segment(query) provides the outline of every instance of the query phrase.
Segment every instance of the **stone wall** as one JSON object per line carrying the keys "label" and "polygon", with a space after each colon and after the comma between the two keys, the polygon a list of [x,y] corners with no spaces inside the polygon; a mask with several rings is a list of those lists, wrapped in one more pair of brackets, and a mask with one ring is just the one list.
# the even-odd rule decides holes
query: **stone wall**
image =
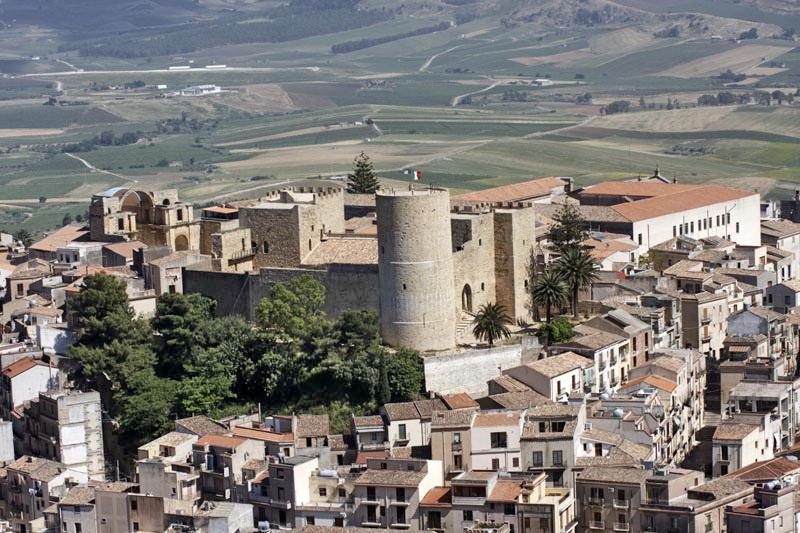
{"label": "stone wall", "polygon": [[448,350],[455,347],[455,310],[453,261],[449,193],[443,189],[421,189],[423,190],[381,191],[376,197],[379,253],[381,333],[385,341],[392,346],[405,347],[421,351]]}
{"label": "stone wall", "polygon": [[488,394],[488,381],[500,375],[503,370],[528,363],[536,358],[539,348],[538,343],[520,344],[430,356],[424,358],[424,370],[427,390],[443,394],[464,392],[474,396],[484,396]]}
{"label": "stone wall", "polygon": [[460,216],[452,219],[454,242],[458,237],[459,245],[453,256],[455,305],[454,312],[459,316],[462,311],[476,312],[481,305],[496,302],[495,279],[495,246],[494,219],[491,213],[471,216]]}
{"label": "stone wall", "polygon": [[494,265],[497,282],[496,294],[497,302],[503,305],[509,315],[513,318],[529,318],[527,277],[528,266],[531,250],[535,244],[535,218],[534,207],[514,210],[499,210],[494,212],[495,246],[495,261]]}
{"label": "stone wall", "polygon": [[217,302],[216,312],[218,316],[239,315],[253,322],[257,317],[257,308],[260,301],[269,295],[270,288],[276,283],[288,281],[292,278],[302,275],[311,275],[326,287],[326,313],[334,319],[347,309],[367,309],[378,311],[378,275],[376,266],[346,265],[332,265],[324,269],[265,268],[256,273],[214,272],[187,268],[183,274],[185,293],[200,293],[212,298]]}

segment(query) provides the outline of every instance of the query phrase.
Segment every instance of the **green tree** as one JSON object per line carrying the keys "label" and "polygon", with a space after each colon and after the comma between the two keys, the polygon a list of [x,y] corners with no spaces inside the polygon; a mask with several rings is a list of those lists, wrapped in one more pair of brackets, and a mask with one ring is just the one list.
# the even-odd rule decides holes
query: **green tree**
{"label": "green tree", "polygon": [[261,301],[257,311],[259,323],[263,328],[300,340],[308,339],[313,334],[324,330],[328,323],[324,313],[325,293],[325,287],[310,275],[302,275],[285,282],[275,284],[272,288],[269,296]]}
{"label": "green tree", "polygon": [[507,325],[511,323],[511,319],[508,315],[505,308],[502,304],[494,303],[488,303],[480,306],[473,320],[473,327],[472,331],[475,337],[486,342],[492,347],[496,339],[510,337],[510,332]]}
{"label": "green tree", "polygon": [[545,308],[546,323],[550,323],[552,316],[552,308],[561,306],[566,302],[567,292],[567,288],[565,283],[559,272],[553,269],[548,269],[538,277],[532,291],[533,302],[537,305]]}
{"label": "green tree", "polygon": [[561,207],[556,213],[553,218],[553,222],[546,235],[553,249],[560,254],[571,248],[582,246],[583,241],[588,237],[588,233],[586,229],[586,222],[581,215],[577,208],[573,204],[565,203]]}
{"label": "green tree", "polygon": [[546,324],[542,325],[537,332],[537,336],[545,339],[550,342],[558,343],[568,341],[573,335],[573,325],[565,318],[559,317]]}
{"label": "green tree", "polygon": [[34,242],[32,235],[26,229],[21,229],[14,233],[13,237],[16,242],[19,242],[28,249]]}
{"label": "green tree", "polygon": [[187,366],[187,373],[177,387],[177,408],[181,416],[192,416],[198,414],[205,414],[211,416],[218,416],[222,407],[227,403],[235,398],[232,389],[234,378],[233,371],[221,357],[219,352],[212,350],[200,353],[195,362]]}
{"label": "green tree", "polygon": [[394,355],[387,356],[386,361],[388,378],[392,401],[397,402],[408,401],[418,399],[425,391],[424,363],[418,352],[400,348]]}
{"label": "green tree", "polygon": [[352,173],[348,175],[348,182],[347,191],[351,193],[364,194],[374,194],[377,190],[379,186],[379,180],[375,174],[373,164],[368,156],[363,151],[354,159],[354,168]]}
{"label": "green tree", "polygon": [[62,226],[65,226],[70,224],[74,221],[73,220],[70,214],[65,214],[63,218],[62,219]]}
{"label": "green tree", "polygon": [[127,384],[125,388],[117,390],[114,395],[114,403],[123,443],[131,451],[135,450],[138,446],[155,438],[172,429],[173,421],[171,417],[175,401],[175,384],[171,380],[158,378],[152,370],[135,373]]}
{"label": "green tree", "polygon": [[158,369],[160,375],[178,375],[188,366],[194,364],[197,355],[207,344],[207,326],[213,315],[217,302],[198,293],[188,294],[169,293],[161,296],[157,304],[156,313],[151,323],[157,335],[155,340],[158,357]]}
{"label": "green tree", "polygon": [[381,354],[379,362],[379,378],[376,397],[379,406],[391,402],[391,392],[390,387],[386,353],[384,350]]}
{"label": "green tree", "polygon": [[133,320],[133,313],[129,305],[125,282],[105,274],[88,275],[83,279],[81,291],[67,299],[68,314],[77,328],[79,341],[84,345],[95,346],[104,346],[116,339],[126,339],[130,342],[141,341],[141,338],[130,338],[134,332],[143,333],[141,326]]}
{"label": "green tree", "polygon": [[571,294],[571,299],[573,314],[576,319],[578,316],[578,295],[581,288],[588,286],[597,278],[594,262],[589,254],[585,249],[574,247],[566,250],[556,263],[556,268],[569,289]]}

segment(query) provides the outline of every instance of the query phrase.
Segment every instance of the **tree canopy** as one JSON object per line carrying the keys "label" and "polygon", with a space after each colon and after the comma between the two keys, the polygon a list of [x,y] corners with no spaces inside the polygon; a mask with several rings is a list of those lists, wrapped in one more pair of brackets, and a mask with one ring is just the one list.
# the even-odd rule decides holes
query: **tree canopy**
{"label": "tree canopy", "polygon": [[375,174],[373,164],[368,155],[362,151],[354,160],[354,168],[352,173],[348,175],[348,182],[347,191],[351,193],[362,194],[374,194],[377,190],[379,186],[379,180]]}

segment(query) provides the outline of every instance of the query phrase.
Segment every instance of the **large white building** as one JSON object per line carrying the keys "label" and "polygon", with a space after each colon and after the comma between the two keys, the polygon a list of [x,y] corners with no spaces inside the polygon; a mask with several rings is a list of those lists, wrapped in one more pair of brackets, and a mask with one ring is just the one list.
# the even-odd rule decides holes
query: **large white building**
{"label": "large white building", "polygon": [[696,239],[708,237],[722,237],[744,246],[761,246],[760,211],[760,195],[754,192],[729,188],[711,184],[682,184],[653,181],[632,182],[626,181],[610,181],[589,187],[577,193],[581,211],[584,217],[591,225],[591,229],[627,234],[639,245],[638,253],[646,253],[649,248],[679,235],[686,235]]}

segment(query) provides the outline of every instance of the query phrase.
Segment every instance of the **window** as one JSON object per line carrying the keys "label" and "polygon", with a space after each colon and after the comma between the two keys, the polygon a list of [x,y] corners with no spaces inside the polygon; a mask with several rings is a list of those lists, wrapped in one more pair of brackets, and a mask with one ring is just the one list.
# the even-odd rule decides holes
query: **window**
{"label": "window", "polygon": [[327,488],[325,487],[319,487],[319,495],[322,497],[326,497],[327,495]]}
{"label": "window", "polygon": [[370,501],[376,501],[376,491],[375,487],[367,487],[367,500]]}
{"label": "window", "polygon": [[491,448],[507,448],[507,432],[492,432],[490,436],[491,442]]}
{"label": "window", "polygon": [[463,513],[463,521],[468,522],[472,522],[473,520],[473,514],[472,510],[464,510]]}
{"label": "window", "polygon": [[545,422],[539,422],[539,432],[543,433],[547,431]]}
{"label": "window", "polygon": [[346,498],[346,490],[343,488],[339,488],[338,491],[338,497],[341,498]]}
{"label": "window", "polygon": [[397,507],[396,513],[397,519],[396,523],[399,524],[404,524],[406,523],[405,512],[405,507]]}
{"label": "window", "polygon": [[563,452],[560,450],[553,450],[552,454],[553,464],[558,466],[563,465]]}
{"label": "window", "polygon": [[604,499],[604,488],[592,487],[590,489],[590,498],[593,500],[600,500]]}
{"label": "window", "polygon": [[542,466],[543,464],[543,452],[539,451],[534,451],[532,455],[532,462],[533,466]]}
{"label": "window", "polygon": [[515,515],[516,514],[515,510],[515,506],[512,504],[505,504],[504,507],[504,515],[511,516]]}
{"label": "window", "polygon": [[563,432],[565,427],[566,422],[564,421],[558,421],[556,422],[552,422],[551,425],[551,431],[554,432]]}
{"label": "window", "polygon": [[730,212],[726,214],[726,224],[730,224],[731,220],[731,217]]}
{"label": "window", "polygon": [[428,511],[428,529],[441,529],[441,513],[438,511]]}
{"label": "window", "polygon": [[133,531],[139,531],[140,527],[138,522],[133,522]]}
{"label": "window", "polygon": [[137,511],[138,509],[138,501],[136,500],[132,500],[130,503],[130,509],[133,511]]}
{"label": "window", "polygon": [[618,489],[616,495],[617,493],[617,499],[620,501],[626,501],[626,494],[624,489]]}
{"label": "window", "polygon": [[401,487],[398,487],[395,489],[396,493],[396,499],[398,502],[402,502],[406,501],[405,493],[405,489]]}
{"label": "window", "polygon": [[334,520],[334,526],[337,527],[344,527],[344,519],[341,517],[335,517]]}
{"label": "window", "polygon": [[399,439],[402,440],[407,440],[407,431],[406,424],[399,424],[398,430],[399,434]]}
{"label": "window", "polygon": [[453,443],[457,444],[461,443],[461,434],[460,432],[456,432],[454,433],[453,434]]}
{"label": "window", "polygon": [[741,223],[737,222],[735,224],[735,232],[738,233],[739,233],[740,229],[740,224]]}
{"label": "window", "polygon": [[672,231],[673,229],[672,234],[673,232],[673,237],[676,237],[677,235],[677,230],[676,226],[673,226]]}
{"label": "window", "polygon": [[309,525],[315,525],[315,517],[313,516],[309,516],[307,517],[306,518],[306,524]]}
{"label": "window", "polygon": [[184,210],[180,209],[176,211],[177,219],[178,221],[182,221],[183,219],[183,211]]}
{"label": "window", "polygon": [[500,470],[500,462],[498,458],[493,458],[492,461],[492,465],[491,470],[496,471]]}
{"label": "window", "polygon": [[690,224],[690,233],[693,233],[694,231],[694,221],[691,221]]}
{"label": "window", "polygon": [[118,230],[124,230],[124,219],[118,219]]}
{"label": "window", "polygon": [[265,255],[269,253],[269,245],[267,240],[263,241],[262,250]]}
{"label": "window", "polygon": [[638,235],[638,244],[641,245],[643,241],[642,240],[642,235],[640,232]]}
{"label": "window", "polygon": [[518,468],[519,466],[519,459],[518,457],[514,457],[513,459],[512,457],[512,464],[514,468]]}
{"label": "window", "polygon": [[454,468],[456,470],[461,470],[463,469],[463,465],[462,456],[461,454],[456,454],[453,456]]}

